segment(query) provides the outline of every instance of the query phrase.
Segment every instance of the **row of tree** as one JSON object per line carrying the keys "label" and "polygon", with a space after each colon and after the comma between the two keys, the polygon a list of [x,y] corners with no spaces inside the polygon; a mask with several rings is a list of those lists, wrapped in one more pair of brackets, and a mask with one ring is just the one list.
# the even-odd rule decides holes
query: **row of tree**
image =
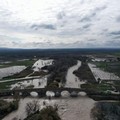
{"label": "row of tree", "polygon": [[56,84],[61,82],[63,85],[66,81],[66,75],[69,68],[70,67],[76,64],[77,64],[77,60],[71,57],[59,57],[55,59],[53,65],[52,65],[48,67],[48,72],[49,70],[50,76],[48,78],[48,84],[46,85],[53,87],[51,86],[55,87],[58,87],[58,84]]}

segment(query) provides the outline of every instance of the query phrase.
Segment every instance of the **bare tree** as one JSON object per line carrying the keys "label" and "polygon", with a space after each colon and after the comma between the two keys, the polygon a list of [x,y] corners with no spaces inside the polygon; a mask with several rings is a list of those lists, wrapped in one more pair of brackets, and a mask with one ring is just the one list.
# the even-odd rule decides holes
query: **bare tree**
{"label": "bare tree", "polygon": [[27,103],[26,107],[26,111],[27,115],[33,114],[34,113],[38,111],[39,111],[39,106],[40,108],[38,101],[34,100],[31,102]]}

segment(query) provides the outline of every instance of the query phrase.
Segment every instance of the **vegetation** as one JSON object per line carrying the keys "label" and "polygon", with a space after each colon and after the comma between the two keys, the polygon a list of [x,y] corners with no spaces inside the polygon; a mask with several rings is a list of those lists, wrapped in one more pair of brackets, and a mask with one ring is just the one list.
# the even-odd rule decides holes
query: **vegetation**
{"label": "vegetation", "polygon": [[11,102],[7,102],[3,100],[0,100],[0,119],[1,119],[11,112],[18,109],[18,100],[13,101]]}
{"label": "vegetation", "polygon": [[34,100],[31,102],[27,103],[26,107],[26,111],[27,115],[28,116],[37,112],[38,110],[39,112],[39,105],[38,101]]}
{"label": "vegetation", "polygon": [[117,91],[120,91],[120,81],[114,81],[113,84]]}
{"label": "vegetation", "polygon": [[92,110],[92,116],[94,120],[120,120],[120,103],[118,102],[98,102],[94,108]]}
{"label": "vegetation", "polygon": [[26,87],[26,89],[30,89],[34,88],[34,85],[30,85]]}
{"label": "vegetation", "polygon": [[111,72],[115,74],[120,77],[120,61],[114,62],[109,62],[103,61],[105,62],[100,61],[102,62],[94,62],[94,65],[95,63],[97,67],[105,71]]}
{"label": "vegetation", "polygon": [[104,92],[110,90],[114,90],[111,84],[105,83],[95,84],[89,83],[85,83],[87,84],[82,84],[81,87],[82,88],[89,90],[95,91]]}
{"label": "vegetation", "polygon": [[93,75],[93,74],[90,69],[87,63],[88,62],[83,62],[83,60],[81,66],[77,69],[79,70],[74,71],[73,73],[81,79],[79,80],[85,80],[91,83],[96,83],[96,81]]}
{"label": "vegetation", "polygon": [[33,73],[29,76],[44,76],[48,74],[47,72],[41,71],[37,72],[39,71],[37,71]]}
{"label": "vegetation", "polygon": [[47,107],[42,109],[41,111],[37,111],[37,112],[29,116],[25,119],[23,120],[61,120],[61,119],[58,114],[56,108],[55,108],[51,106],[47,106]]}
{"label": "vegetation", "polygon": [[8,82],[0,83],[0,90],[5,89],[9,89],[10,87],[10,85],[14,84],[19,81],[10,81]]}
{"label": "vegetation", "polygon": [[55,106],[56,107],[48,106],[39,111],[39,106],[38,101],[33,101],[29,103],[28,103],[26,107],[26,110],[28,117],[23,120],[61,120],[57,112],[57,107]]}
{"label": "vegetation", "polygon": [[67,58],[69,57],[65,57],[63,58],[59,58],[55,59],[54,63],[52,64],[54,65],[48,66],[48,70],[50,74],[50,76],[48,78],[48,86],[47,84],[48,87],[51,86],[51,83],[55,84],[52,82],[57,81],[59,84],[60,82],[64,84],[66,81],[66,75],[68,68],[76,64],[77,64],[77,60],[71,57]]}
{"label": "vegetation", "polygon": [[49,88],[58,88],[59,87],[59,83],[55,81],[51,83],[46,87]]}
{"label": "vegetation", "polygon": [[108,81],[105,81],[98,84],[97,82],[96,84],[90,83],[86,83],[81,85],[81,88],[88,90],[87,91],[88,96],[96,101],[103,100],[120,100],[120,98],[119,94],[114,94],[110,91],[118,92],[116,90],[118,89],[118,91],[120,90],[120,86],[118,83],[118,86],[113,83],[108,83]]}
{"label": "vegetation", "polygon": [[4,63],[4,62],[0,64],[1,65],[0,68],[3,68],[13,66],[24,66],[22,65],[29,67],[27,66],[32,66],[35,61],[36,60],[14,60],[7,63]]}
{"label": "vegetation", "polygon": [[21,78],[25,77],[33,72],[33,71],[30,66],[28,67],[19,73],[17,73],[13,75],[5,77],[3,77],[3,80],[10,79]]}

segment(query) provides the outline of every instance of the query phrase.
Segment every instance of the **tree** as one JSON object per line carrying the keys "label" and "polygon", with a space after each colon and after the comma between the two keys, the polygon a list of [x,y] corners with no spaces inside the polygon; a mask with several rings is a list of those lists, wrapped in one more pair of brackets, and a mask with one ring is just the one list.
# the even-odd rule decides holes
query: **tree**
{"label": "tree", "polygon": [[28,116],[31,114],[33,114],[38,111],[39,111],[39,107],[40,107],[38,103],[38,101],[34,100],[31,102],[27,103],[26,108],[26,112]]}
{"label": "tree", "polygon": [[101,81],[101,79],[100,78],[96,79],[98,80],[98,85]]}

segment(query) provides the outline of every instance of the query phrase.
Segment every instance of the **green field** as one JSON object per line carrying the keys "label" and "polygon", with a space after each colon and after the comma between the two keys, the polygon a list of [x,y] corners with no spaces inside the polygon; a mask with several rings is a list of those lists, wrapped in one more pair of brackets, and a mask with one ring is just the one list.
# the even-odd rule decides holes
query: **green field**
{"label": "green field", "polygon": [[94,62],[92,63],[96,64],[97,67],[105,71],[107,71],[115,74],[120,77],[120,62],[119,61],[117,62]]}
{"label": "green field", "polygon": [[107,83],[95,84],[89,83],[85,83],[87,84],[82,84],[81,87],[82,88],[95,91],[104,92],[108,90],[114,90],[112,87],[112,85]]}
{"label": "green field", "polygon": [[13,66],[32,66],[35,62],[35,60],[27,60],[19,61],[15,60],[17,61],[12,61],[9,63],[0,63],[0,68],[3,68]]}
{"label": "green field", "polygon": [[11,81],[9,82],[0,83],[0,90],[5,89],[10,89],[10,85],[14,84],[19,81]]}

